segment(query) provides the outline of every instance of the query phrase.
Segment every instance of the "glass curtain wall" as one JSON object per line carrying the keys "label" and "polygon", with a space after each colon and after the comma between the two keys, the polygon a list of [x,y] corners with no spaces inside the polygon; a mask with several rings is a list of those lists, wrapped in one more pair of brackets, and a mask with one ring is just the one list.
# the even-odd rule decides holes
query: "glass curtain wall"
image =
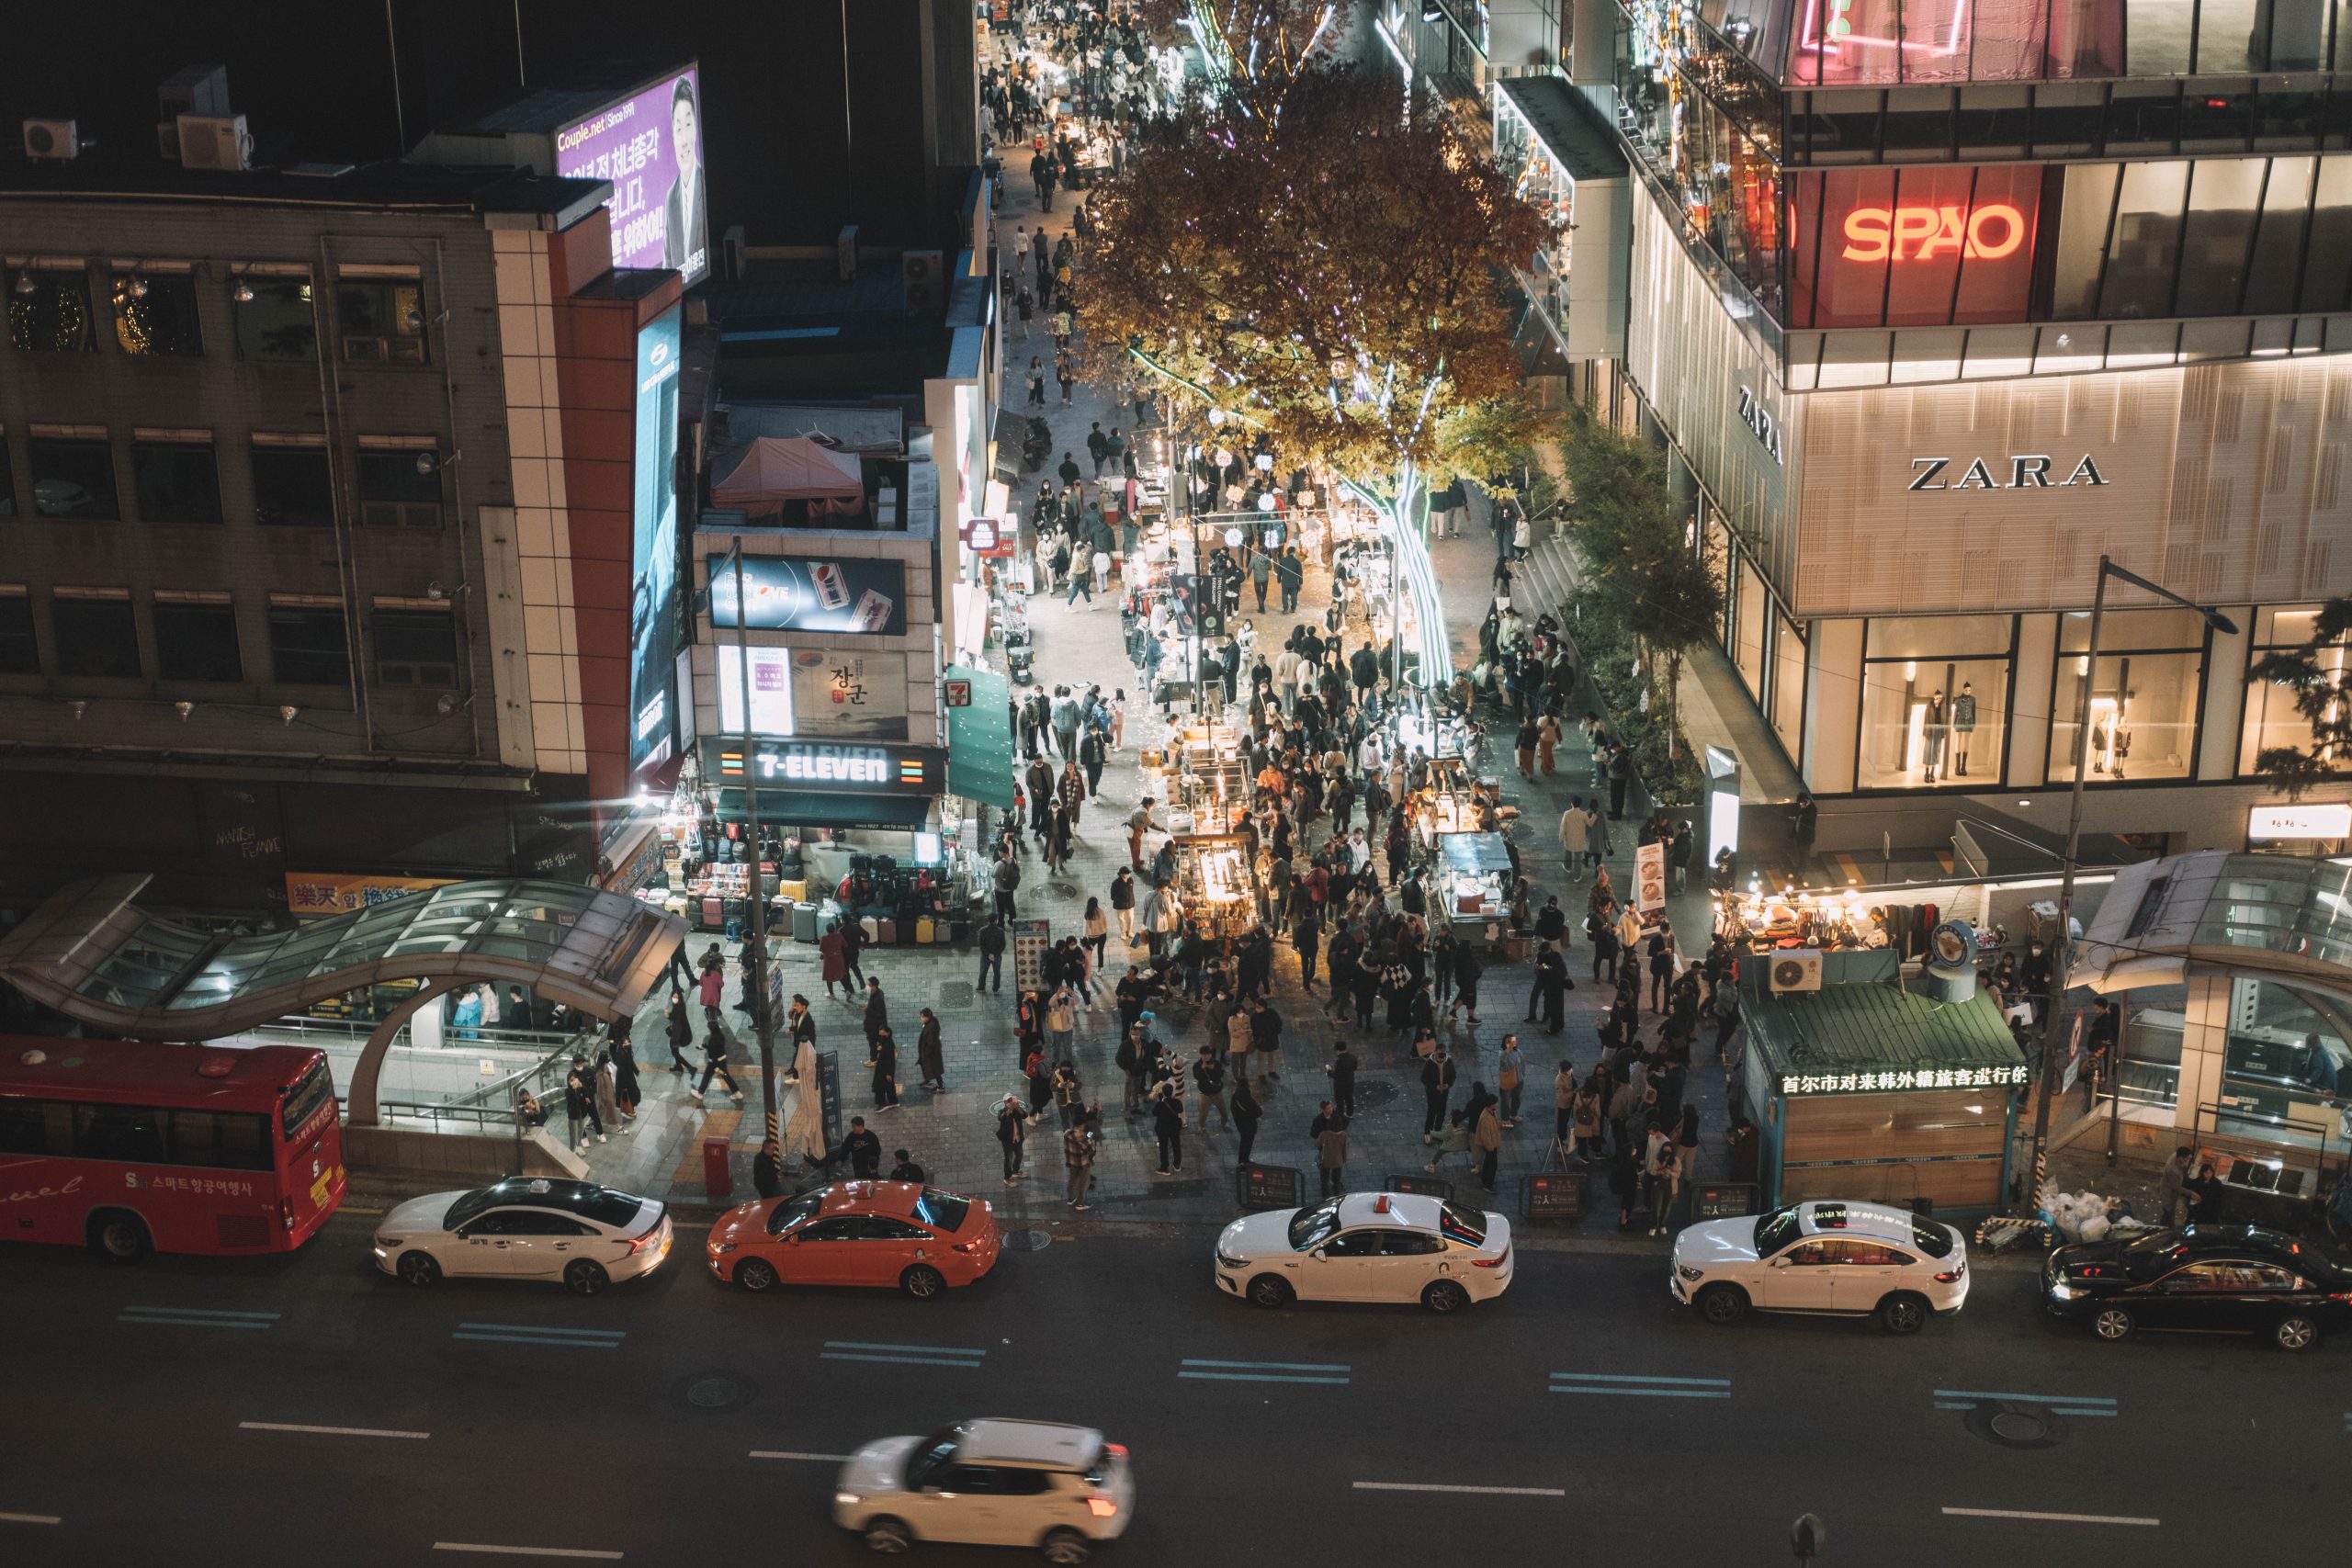
{"label": "glass curtain wall", "polygon": [[[2102,626],[2097,672],[2090,678],[2089,784],[2189,777],[2194,770],[2205,653],[2204,624],[2195,611],[2165,609],[2108,612]],[[2049,783],[2072,783],[2082,739],[2076,717],[2087,669],[2088,611],[2062,615],[2052,695]]]}
{"label": "glass curtain wall", "polygon": [[[2240,776],[2252,776],[2258,753],[2267,748],[2309,748],[2312,739],[2310,725],[2297,707],[2291,689],[2248,676],[2237,768]],[[2249,657],[2249,668],[2268,653],[2296,650],[2307,644],[2313,633],[2318,608],[2268,608],[2259,609],[2255,615]],[[2352,643],[2338,641],[2324,650],[2318,661],[2322,671],[2330,678],[2339,678],[2352,660]],[[2340,771],[2347,760],[2331,758]]]}
{"label": "glass curtain wall", "polygon": [[2007,616],[1944,616],[1873,619],[1866,628],[1856,779],[1863,789],[1945,787],[1991,789],[2000,783],[2015,637],[2015,619]]}

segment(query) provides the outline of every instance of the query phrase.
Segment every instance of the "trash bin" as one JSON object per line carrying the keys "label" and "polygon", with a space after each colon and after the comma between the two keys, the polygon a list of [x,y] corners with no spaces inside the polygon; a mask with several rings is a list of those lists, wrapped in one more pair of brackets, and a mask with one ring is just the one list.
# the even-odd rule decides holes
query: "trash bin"
{"label": "trash bin", "polygon": [[721,1198],[732,1195],[732,1182],[729,1154],[730,1142],[728,1138],[714,1137],[703,1139],[703,1153],[707,1194],[711,1197]]}

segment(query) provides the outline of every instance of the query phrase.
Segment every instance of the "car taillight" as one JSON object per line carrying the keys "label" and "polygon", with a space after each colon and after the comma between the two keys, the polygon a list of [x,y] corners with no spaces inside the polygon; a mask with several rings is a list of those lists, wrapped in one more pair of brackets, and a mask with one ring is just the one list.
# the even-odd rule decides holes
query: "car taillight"
{"label": "car taillight", "polygon": [[1106,1444],[1104,1450],[1105,1455],[1124,1461],[1128,1457],[1129,1451],[1125,1446],[1117,1444]]}
{"label": "car taillight", "polygon": [[2335,1292],[2327,1293],[2326,1300],[2341,1304],[2352,1304],[2352,1292]]}
{"label": "car taillight", "polygon": [[1956,1282],[1962,1278],[1965,1269],[1953,1269],[1939,1272],[1932,1277],[1937,1282],[1947,1283]]}
{"label": "car taillight", "polygon": [[290,1200],[281,1198],[277,1203],[283,1226],[288,1232],[294,1228],[294,1217],[291,1210]]}
{"label": "car taillight", "polygon": [[1510,1257],[1510,1250],[1507,1246],[1502,1253],[1491,1258],[1480,1258],[1472,1259],[1472,1266],[1482,1269],[1493,1269],[1500,1267],[1508,1261]]}
{"label": "car taillight", "polygon": [[1115,1515],[1117,1506],[1114,1500],[1105,1495],[1096,1495],[1088,1498],[1088,1505],[1092,1517],[1108,1518]]}
{"label": "car taillight", "polygon": [[979,1253],[985,1249],[985,1243],[978,1240],[952,1243],[951,1250],[956,1253],[968,1255]]}
{"label": "car taillight", "polygon": [[635,1256],[648,1247],[657,1242],[660,1237],[660,1232],[658,1228],[630,1241],[628,1245],[628,1256]]}

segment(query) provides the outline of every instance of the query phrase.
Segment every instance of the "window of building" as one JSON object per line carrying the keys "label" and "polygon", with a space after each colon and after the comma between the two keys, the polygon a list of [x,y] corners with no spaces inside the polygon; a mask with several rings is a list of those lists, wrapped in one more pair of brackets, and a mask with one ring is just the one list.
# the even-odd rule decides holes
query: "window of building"
{"label": "window of building", "polygon": [[336,300],[342,359],[349,363],[386,363],[425,364],[425,320],[422,306],[421,284],[414,280],[345,278],[337,280]]}
{"label": "window of building", "polygon": [[249,452],[256,523],[270,526],[331,526],[334,521],[334,500],[330,454],[325,446],[266,445],[257,439]]}
{"label": "window of building", "polygon": [[2348,287],[2352,287],[2352,154],[2322,157],[2310,222],[2311,233],[2301,290],[2301,309],[2337,311],[2345,307]]}
{"label": "window of building", "polygon": [[29,598],[21,586],[0,592],[0,674],[38,675],[40,671]]}
{"label": "window of building", "polygon": [[273,604],[269,612],[269,632],[274,676],[279,683],[297,685],[349,685],[350,671],[348,638],[344,611],[340,605]]}
{"label": "window of building", "polygon": [[2186,160],[2125,164],[2101,295],[2099,315],[2110,319],[2167,316],[2171,310],[2190,164]]}
{"label": "window of building", "polygon": [[1736,603],[1734,614],[1733,635],[1734,661],[1751,696],[1761,705],[1766,691],[1765,641],[1771,604],[1762,577],[1743,556],[1738,564]]}
{"label": "window of building", "polygon": [[2245,78],[2234,77],[2205,81],[2191,81],[2184,84],[2180,117],[2180,150],[2185,152],[2240,152],[2247,149],[2253,128],[2255,85]]}
{"label": "window of building", "polygon": [[135,270],[112,276],[111,288],[116,340],[122,353],[135,356],[201,355],[201,341],[194,279],[192,274]]}
{"label": "window of building", "polygon": [[1860,788],[1997,787],[2001,777],[2015,624],[2009,616],[1933,616],[1872,619],[1866,628],[1856,778]]}
{"label": "window of building", "polygon": [[2121,82],[2110,87],[2103,150],[2111,154],[2168,154],[2177,151],[2180,106],[2180,85],[2174,81]]}
{"label": "window of building", "polygon": [[167,597],[159,592],[153,612],[158,674],[166,682],[236,682],[243,678],[235,613],[226,595],[192,595]]}
{"label": "window of building", "polygon": [[1773,645],[1770,721],[1791,759],[1801,758],[1806,688],[1806,640],[1804,628],[1775,608],[1772,613]]}
{"label": "window of building", "polygon": [[119,515],[111,447],[105,439],[37,437],[28,444],[34,513],[42,517],[114,519]]}
{"label": "window of building", "polygon": [[141,520],[153,523],[219,524],[222,518],[213,446],[210,442],[134,440],[131,448],[132,468]]}
{"label": "window of building", "polygon": [[2175,313],[2181,315],[2235,314],[2243,294],[2269,160],[2259,158],[2221,158],[2195,162],[2182,244],[2182,261]]}
{"label": "window of building", "polygon": [[2098,149],[2104,113],[2104,90],[2098,82],[2052,82],[2038,85],[2032,91],[2032,153],[2038,157],[2084,156]]}
{"label": "window of building", "polygon": [[2030,89],[2021,85],[1971,85],[1960,90],[1956,136],[1961,157],[1967,159],[2022,158],[2028,151],[2031,131]]}
{"label": "window of building", "polygon": [[[2237,769],[2241,776],[2252,775],[2258,752],[2273,748],[2310,749],[2312,739],[2311,726],[2298,707],[2292,689],[2248,676]],[[2249,650],[2249,668],[2269,653],[2301,649],[2314,634],[2318,608],[2268,608],[2260,609],[2255,615]],[[2340,640],[2323,650],[2317,661],[2322,673],[2332,679],[2340,679],[2352,660],[2352,644]],[[2331,758],[2339,769],[2352,764],[2352,758]]]}
{"label": "window of building", "polygon": [[357,454],[356,469],[360,521],[368,525],[437,527],[441,522],[441,495],[440,462],[436,453],[429,449],[363,449]]}
{"label": "window of building", "polygon": [[312,287],[309,279],[242,275],[232,288],[232,315],[239,355],[252,359],[306,361],[317,357],[317,333]]}
{"label": "window of building", "polygon": [[1888,90],[1882,132],[1883,157],[1888,163],[1949,160],[1952,155],[1954,93],[1946,87],[1900,87]]}
{"label": "window of building", "polygon": [[388,686],[454,687],[457,682],[457,638],[454,615],[447,609],[379,608],[373,618],[378,683]]}
{"label": "window of building", "polygon": [[72,594],[61,590],[52,598],[51,615],[59,673],[67,677],[136,678],[142,672],[135,620],[128,592],[96,592]]}
{"label": "window of building", "polygon": [[2248,314],[2291,312],[2295,308],[2296,290],[2318,159],[2307,156],[2272,158],[2250,262],[2243,309]]}
{"label": "window of building", "polygon": [[2077,721],[2086,677],[2090,679],[2088,783],[2096,784],[2140,779],[2188,778],[2194,768],[2204,662],[2205,626],[2201,615],[2187,609],[2110,611],[2103,619],[2096,675],[2087,671],[2088,611],[2062,615],[2051,712],[2050,783],[2072,782],[2082,732]]}
{"label": "window of building", "polygon": [[79,270],[9,269],[5,273],[10,340],[16,349],[26,352],[94,352],[95,339],[87,274]]}

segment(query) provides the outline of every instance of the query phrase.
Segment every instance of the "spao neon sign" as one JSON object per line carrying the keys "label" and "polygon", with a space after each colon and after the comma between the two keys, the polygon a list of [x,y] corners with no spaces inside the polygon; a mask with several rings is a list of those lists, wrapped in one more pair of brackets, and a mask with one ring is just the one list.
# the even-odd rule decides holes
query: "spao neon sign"
{"label": "spao neon sign", "polygon": [[1860,262],[1927,260],[1948,252],[1968,259],[1998,260],[2016,253],[2027,236],[2027,221],[2018,207],[2005,203],[1992,203],[1968,209],[1956,205],[1855,208],[1846,218],[1844,259]]}

